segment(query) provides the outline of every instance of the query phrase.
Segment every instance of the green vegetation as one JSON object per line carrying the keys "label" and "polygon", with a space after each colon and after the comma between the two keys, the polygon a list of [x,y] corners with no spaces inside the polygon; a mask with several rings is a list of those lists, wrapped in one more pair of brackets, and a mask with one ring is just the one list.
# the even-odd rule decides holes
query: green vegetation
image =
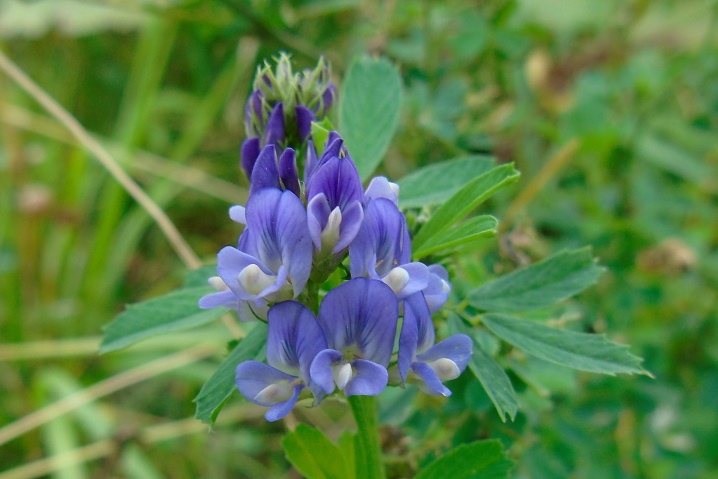
{"label": "green vegetation", "polygon": [[[0,399],[0,479],[42,477],[214,478],[335,477],[356,469],[339,452],[358,447],[344,431],[355,429],[349,405],[330,400],[318,408],[298,408],[281,423],[266,423],[263,411],[209,379],[233,377],[233,363],[263,355],[263,326],[244,327],[213,309],[175,322],[205,292],[206,269],[187,275],[197,264],[213,264],[219,247],[235,243],[240,228],[227,220],[227,207],[247,201],[247,180],[239,168],[238,149],[244,137],[244,105],[257,64],[285,50],[299,66],[314,66],[320,54],[330,61],[342,95],[349,89],[402,108],[397,118],[366,110],[363,102],[341,103],[333,122],[346,128],[365,178],[377,170],[402,185],[401,203],[415,232],[414,258],[435,262],[452,258],[453,305],[478,316],[449,314],[442,336],[478,325],[470,371],[451,383],[450,399],[417,395],[415,389],[385,391],[377,400],[387,477],[444,477],[469,454],[481,459],[479,477],[503,477],[513,461],[512,478],[710,478],[718,468],[718,411],[718,227],[718,1],[523,0],[490,2],[266,1],[224,0],[150,1],[0,0],[0,379],[6,392]],[[156,222],[158,215],[136,201],[99,160],[92,144],[106,150],[173,222],[182,237]],[[11,60],[91,134],[78,137],[69,118],[49,109],[12,72]],[[372,83],[350,81],[368,64],[351,61],[366,52],[382,57]],[[158,323],[128,336],[127,322],[110,323],[119,313],[143,326],[153,316]],[[323,447],[333,463],[317,464],[307,451]],[[176,300],[170,309],[164,300],[123,307],[168,294]],[[525,291],[513,290],[510,276],[532,286]],[[310,428],[307,422],[327,433],[333,444]],[[435,214],[422,227],[426,208]],[[392,83],[397,66],[403,84]],[[448,166],[420,169],[450,159]],[[496,195],[472,195],[474,188]]]}

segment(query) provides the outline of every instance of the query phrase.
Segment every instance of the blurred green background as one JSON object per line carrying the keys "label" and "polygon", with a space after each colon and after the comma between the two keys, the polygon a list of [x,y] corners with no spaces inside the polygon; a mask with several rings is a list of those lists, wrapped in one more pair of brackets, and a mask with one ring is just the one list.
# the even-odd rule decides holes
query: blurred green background
{"label": "blurred green background", "polygon": [[[235,242],[238,229],[226,217],[227,206],[246,200],[246,180],[238,169],[238,149],[244,137],[243,109],[256,63],[281,51],[290,52],[299,66],[311,67],[322,54],[331,62],[337,82],[355,54],[381,54],[399,65],[405,88],[401,124],[381,170],[395,180],[423,165],[472,153],[492,154],[501,162],[514,161],[524,177],[484,208],[502,221],[502,236],[466,247],[455,257],[479,277],[502,273],[564,248],[590,245],[608,271],[595,286],[566,305],[563,320],[629,345],[656,378],[583,375],[503,350],[500,357],[520,395],[522,408],[515,422],[502,424],[477,382],[457,380],[451,400],[417,399],[420,408],[408,409],[383,399],[384,445],[392,477],[407,477],[442,446],[487,437],[500,437],[517,463],[514,473],[518,478],[714,478],[718,472],[718,135],[718,1],[639,0],[393,1],[157,0],[0,0],[0,49],[82,123],[170,216],[194,250],[209,264],[220,247]],[[266,424],[260,411],[235,397],[212,430],[193,419],[193,397],[221,360],[229,334],[222,325],[154,340],[100,358],[96,353],[101,330],[126,304],[153,297],[180,284],[186,270],[154,223],[62,125],[4,74],[0,74],[0,379],[0,478],[155,478],[296,477],[280,450],[282,431],[297,421],[310,421],[336,435],[352,421],[336,411],[299,411],[284,423]]]}

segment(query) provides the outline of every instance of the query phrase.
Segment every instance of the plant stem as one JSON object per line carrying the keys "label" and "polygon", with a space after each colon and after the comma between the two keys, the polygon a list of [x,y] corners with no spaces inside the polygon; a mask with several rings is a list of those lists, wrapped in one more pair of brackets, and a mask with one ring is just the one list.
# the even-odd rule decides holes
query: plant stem
{"label": "plant stem", "polygon": [[375,396],[349,396],[348,399],[354,415],[358,430],[355,438],[356,472],[356,478],[362,478],[385,479],[385,474],[382,458],[382,454],[378,431],[378,417]]}

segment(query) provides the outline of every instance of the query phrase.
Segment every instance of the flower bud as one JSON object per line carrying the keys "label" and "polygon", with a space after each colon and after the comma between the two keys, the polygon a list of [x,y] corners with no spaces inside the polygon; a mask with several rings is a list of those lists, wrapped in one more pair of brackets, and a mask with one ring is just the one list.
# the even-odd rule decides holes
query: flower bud
{"label": "flower bud", "polygon": [[311,136],[311,122],[323,120],[336,102],[337,90],[330,80],[331,74],[329,65],[322,57],[315,68],[294,73],[289,55],[282,53],[275,60],[275,67],[268,62],[258,68],[253,85],[253,90],[249,97],[245,106],[245,127],[247,138],[242,148],[242,166],[250,179],[253,166],[260,151],[264,146],[272,144],[281,149],[288,147],[298,148]]}

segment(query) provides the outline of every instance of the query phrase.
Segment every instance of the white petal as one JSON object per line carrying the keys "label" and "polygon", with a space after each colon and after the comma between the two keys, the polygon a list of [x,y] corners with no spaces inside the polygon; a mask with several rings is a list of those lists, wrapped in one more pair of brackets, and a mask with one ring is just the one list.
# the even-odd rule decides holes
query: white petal
{"label": "white petal", "polygon": [[427,363],[434,371],[442,382],[450,380],[457,378],[460,374],[460,370],[456,363],[450,359],[446,358],[440,358],[431,362]]}
{"label": "white petal", "polygon": [[344,363],[333,366],[333,377],[336,384],[339,389],[343,390],[351,379],[353,375],[353,371],[352,367],[350,363]]}
{"label": "white petal", "polygon": [[292,384],[288,381],[282,381],[278,383],[271,384],[266,387],[255,396],[254,400],[259,402],[268,403],[276,403],[285,401],[291,397],[293,392]]}
{"label": "white petal", "polygon": [[229,288],[223,280],[218,276],[213,276],[208,279],[208,281],[209,285],[213,287],[215,289],[220,292],[229,290]]}
{"label": "white petal", "polygon": [[394,268],[387,274],[381,280],[386,284],[397,294],[409,283],[410,279],[410,275],[405,269],[400,267]]}
{"label": "white petal", "polygon": [[240,287],[249,293],[256,295],[260,293],[265,289],[273,284],[276,280],[275,276],[268,275],[261,270],[256,264],[250,264],[240,271],[237,277]]}
{"label": "white petal", "polygon": [[342,214],[339,207],[335,207],[329,215],[326,226],[321,233],[321,251],[330,251],[337,243],[339,238],[340,228],[342,221]]}

